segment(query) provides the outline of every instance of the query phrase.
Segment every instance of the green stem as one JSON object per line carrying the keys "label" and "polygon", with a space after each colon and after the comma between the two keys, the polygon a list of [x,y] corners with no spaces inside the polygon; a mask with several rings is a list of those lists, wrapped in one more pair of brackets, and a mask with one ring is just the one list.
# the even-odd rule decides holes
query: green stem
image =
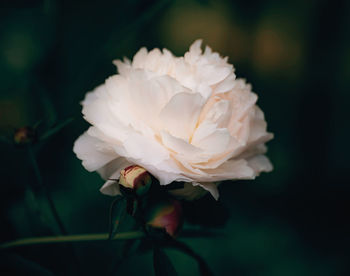
{"label": "green stem", "polygon": [[[98,241],[108,241],[109,234],[105,233],[100,234],[86,234],[78,235],[56,236],[41,237],[20,239],[13,241],[7,242],[0,245],[0,249],[6,249],[21,246],[32,245],[57,243],[72,242]],[[125,232],[116,234],[111,240],[119,240],[138,239],[143,237],[144,233],[140,231],[135,231],[131,232]]]}
{"label": "green stem", "polygon": [[35,155],[31,146],[28,146],[28,152],[30,160],[32,164],[37,181],[40,187],[44,193],[47,200],[49,204],[49,207],[54,218],[59,228],[62,235],[67,235],[67,232],[55,206],[50,193],[43,181],[42,178],[36,159]]}

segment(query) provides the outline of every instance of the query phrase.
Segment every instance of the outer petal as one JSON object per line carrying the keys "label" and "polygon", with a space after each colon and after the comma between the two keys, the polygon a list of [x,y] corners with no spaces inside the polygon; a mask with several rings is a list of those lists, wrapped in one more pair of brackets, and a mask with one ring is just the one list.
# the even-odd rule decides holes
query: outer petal
{"label": "outer petal", "polygon": [[267,157],[263,155],[257,155],[259,156],[255,156],[249,159],[248,160],[248,165],[254,170],[256,175],[258,176],[261,172],[269,172],[273,170],[273,167],[271,163]]}
{"label": "outer petal", "polygon": [[235,84],[235,79],[236,77],[233,73],[231,74],[219,84],[214,88],[214,91],[217,93],[224,93],[229,91],[232,90]]}
{"label": "outer petal", "polygon": [[126,76],[130,73],[131,69],[131,65],[128,63],[123,62],[120,60],[115,60],[114,59],[113,64],[117,66],[118,70],[118,73],[121,75]]}
{"label": "outer petal", "polygon": [[229,160],[225,162],[217,168],[204,170],[207,174],[207,177],[203,177],[203,179],[199,180],[199,182],[203,182],[218,181],[232,179],[254,179],[256,175],[255,174],[254,170],[249,166],[247,161],[242,159],[240,160]]}
{"label": "outer petal", "polygon": [[[125,139],[126,134],[129,130],[127,126],[114,115],[110,108],[109,103],[110,99],[108,97],[105,86],[100,86],[98,93],[92,94],[87,100],[89,104],[83,104],[83,109],[82,111],[86,120],[100,130],[106,135],[113,138],[121,140]],[[97,97],[92,101],[91,96]]]}
{"label": "outer petal", "polygon": [[[169,160],[163,164],[162,165],[157,167],[148,165],[143,165],[144,168],[148,170],[151,174],[157,178],[161,186],[162,185],[166,185],[171,183],[175,181],[183,181],[185,182],[192,181],[192,179],[185,175],[180,170],[179,172],[178,167],[175,167],[175,164],[170,160]],[[169,165],[169,167],[166,166]]]}
{"label": "outer petal", "polygon": [[111,196],[115,196],[122,193],[120,193],[119,185],[117,181],[118,180],[109,180],[104,183],[104,185],[100,188],[100,192],[103,194]]}
{"label": "outer petal", "polygon": [[248,143],[255,143],[255,145],[257,141],[261,143],[267,142],[269,140],[273,138],[272,134],[266,132],[267,124],[264,117],[264,114],[258,106],[255,106],[254,111],[254,115],[250,123],[250,133],[248,141]]}
{"label": "outer petal", "polygon": [[98,172],[101,176],[103,179],[107,180],[100,190],[103,194],[114,196],[120,193],[119,189],[119,185],[116,179],[119,179],[120,174],[121,170],[133,164],[131,163],[124,158],[122,157],[118,157],[120,158],[115,159],[99,170],[98,171]]}
{"label": "outer petal", "polygon": [[147,57],[148,52],[146,48],[144,47],[143,47],[136,53],[133,59],[133,60],[132,64],[133,68],[143,68],[144,65]]}
{"label": "outer petal", "polygon": [[112,160],[118,157],[114,150],[107,144],[89,135],[88,136],[87,131],[76,140],[74,144],[73,150],[79,159],[83,160],[82,165],[89,171],[94,171],[99,169]]}
{"label": "outer petal", "polygon": [[208,85],[212,85],[220,83],[222,81],[232,73],[232,69],[229,67],[224,66],[204,65],[199,68],[197,75],[198,80],[207,83]]}

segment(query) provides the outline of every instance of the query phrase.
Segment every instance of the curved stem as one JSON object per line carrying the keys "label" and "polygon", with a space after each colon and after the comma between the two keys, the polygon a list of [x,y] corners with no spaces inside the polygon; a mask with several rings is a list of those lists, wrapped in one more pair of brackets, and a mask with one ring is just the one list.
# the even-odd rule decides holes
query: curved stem
{"label": "curved stem", "polygon": [[[31,245],[46,244],[60,243],[69,242],[75,242],[98,241],[108,241],[109,234],[105,233],[99,234],[87,234],[77,235],[57,236],[37,237],[20,239],[0,244],[0,249],[6,249],[21,246]],[[116,234],[111,240],[119,240],[138,239],[144,237],[144,233],[140,231],[135,231],[131,232],[125,232]]]}
{"label": "curved stem", "polygon": [[37,181],[40,187],[44,193],[47,200],[48,201],[51,212],[60,230],[62,235],[67,235],[67,232],[55,206],[50,193],[43,181],[42,178],[36,159],[35,155],[31,146],[28,146],[28,151],[29,157],[33,167]]}

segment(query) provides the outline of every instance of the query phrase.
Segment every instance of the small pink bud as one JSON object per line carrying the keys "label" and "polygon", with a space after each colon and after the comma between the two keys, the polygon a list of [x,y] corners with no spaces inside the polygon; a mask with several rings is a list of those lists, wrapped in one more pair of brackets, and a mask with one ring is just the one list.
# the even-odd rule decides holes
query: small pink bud
{"label": "small pink bud", "polygon": [[149,214],[149,218],[147,224],[155,228],[163,228],[170,236],[175,237],[178,233],[181,228],[183,221],[182,205],[179,201],[175,200],[164,202],[159,203],[151,208]]}
{"label": "small pink bud", "polygon": [[152,181],[151,175],[143,168],[139,166],[136,165],[132,165],[122,170],[120,174],[119,183],[122,186],[126,188],[131,189],[135,191],[137,195],[144,195],[149,189],[151,185]]}
{"label": "small pink bud", "polygon": [[16,129],[13,138],[15,143],[19,145],[30,144],[34,143],[35,142],[37,137],[36,133],[34,129],[30,127],[21,127],[23,128]]}

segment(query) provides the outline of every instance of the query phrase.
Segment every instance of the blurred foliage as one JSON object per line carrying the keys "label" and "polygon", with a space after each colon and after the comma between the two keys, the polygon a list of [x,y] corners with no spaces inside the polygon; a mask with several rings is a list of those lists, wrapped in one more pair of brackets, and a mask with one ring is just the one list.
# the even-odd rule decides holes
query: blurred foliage
{"label": "blurred foliage", "polygon": [[[82,118],[79,103],[87,93],[116,71],[112,63],[113,59],[133,56],[141,46],[167,48],[181,56],[193,41],[200,37],[215,50],[228,57],[235,66],[238,77],[243,77],[252,83],[275,139],[269,143],[269,155],[275,167],[274,173],[265,174],[253,181],[228,182],[221,185],[219,205],[208,196],[187,209],[198,213],[188,212],[189,219],[186,225],[200,229],[209,225],[220,227],[225,236],[185,239],[208,263],[215,275],[349,275],[348,247],[350,227],[347,210],[349,206],[349,148],[350,132],[348,124],[350,93],[350,1],[311,0],[205,1],[184,0],[132,1],[99,1],[16,0],[0,2],[0,136],[12,137],[14,130],[41,121],[48,131],[71,117],[77,118],[50,138],[35,146],[36,154],[43,181],[49,189],[64,225],[70,234],[108,232],[108,208],[113,199],[98,193],[102,182],[98,175],[85,171],[72,151],[73,142],[88,126]],[[75,244],[73,249],[65,244],[20,248],[0,253],[0,275],[109,275],[118,267],[118,275],[152,275],[152,253],[135,254],[125,260],[122,251],[125,242],[98,243]],[[25,149],[11,146],[0,139],[1,157],[1,241],[24,237],[54,234],[44,225],[36,209],[48,209],[45,197],[36,186],[36,178]],[[172,249],[165,249],[166,253],[174,264],[179,275],[194,275],[198,272],[195,260]]]}

